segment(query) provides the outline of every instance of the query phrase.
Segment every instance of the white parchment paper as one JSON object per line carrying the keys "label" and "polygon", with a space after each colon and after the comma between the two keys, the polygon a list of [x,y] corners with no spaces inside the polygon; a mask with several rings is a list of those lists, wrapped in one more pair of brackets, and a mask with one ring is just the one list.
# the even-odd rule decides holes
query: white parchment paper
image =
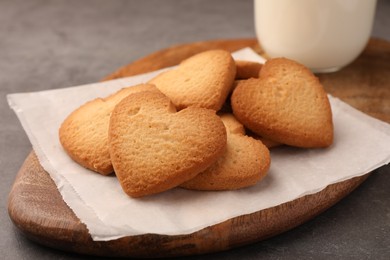
{"label": "white parchment paper", "polygon": [[[134,199],[129,197],[123,192],[117,179],[113,176],[109,177],[99,175],[81,167],[70,159],[61,147],[58,138],[59,126],[69,113],[87,101],[97,97],[104,97],[122,88],[143,83],[160,72],[156,72],[100,83],[68,88],[30,93],[11,94],[7,97],[10,106],[16,113],[31,142],[41,164],[55,182],[64,200],[86,226],[94,240],[111,240],[125,236],[151,233],[173,235],[190,233],[233,217],[254,212],[290,201],[307,194],[318,192],[330,184],[342,181],[353,177],[362,175],[390,162],[390,125],[370,117],[354,109],[336,98],[330,97],[335,129],[334,145],[326,149],[303,149],[288,147],[279,147],[271,151],[272,162],[268,176],[256,186],[236,191],[212,192],[204,192],[190,191],[178,188],[159,194],[143,198]],[[264,60],[248,48],[234,54],[234,58],[263,62]]]}

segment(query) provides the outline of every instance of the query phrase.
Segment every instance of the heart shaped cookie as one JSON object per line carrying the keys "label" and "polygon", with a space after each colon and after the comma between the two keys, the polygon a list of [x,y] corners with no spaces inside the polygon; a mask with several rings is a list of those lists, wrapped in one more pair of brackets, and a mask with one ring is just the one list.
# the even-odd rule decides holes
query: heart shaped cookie
{"label": "heart shaped cookie", "polygon": [[157,76],[148,82],[156,85],[159,90],[172,100],[177,109],[182,109],[189,106],[194,106],[212,109],[217,111],[221,108],[227,97],[230,91],[234,81],[236,70],[235,63],[230,53],[223,50],[212,50],[197,54],[185,60],[175,69],[161,73]]}
{"label": "heart shaped cookie", "polygon": [[260,141],[245,135],[245,131],[243,125],[234,118],[233,114],[223,114],[221,118],[227,130],[227,146],[223,155],[211,166],[204,171],[197,175],[192,179],[180,185],[183,188],[198,190],[234,190],[254,185],[259,181],[266,176],[270,166],[270,153],[266,146]]}
{"label": "heart shaped cookie", "polygon": [[226,130],[221,120],[213,110],[193,107],[186,108],[178,112],[167,97],[161,93],[143,92],[129,96],[121,101],[115,108],[111,116],[109,131],[109,149],[114,169],[124,191],[132,197],[139,197],[164,191],[174,187],[192,178],[215,162],[224,151],[226,146]]}
{"label": "heart shaped cookie", "polygon": [[288,59],[282,58],[268,60],[261,70],[259,79],[251,79],[239,81],[232,94],[231,101],[233,112],[237,119],[252,131],[261,136],[280,143],[301,147],[326,147],[332,144],[333,140],[333,126],[331,109],[327,95],[319,81],[312,73],[309,69],[298,63]]}
{"label": "heart shaped cookie", "polygon": [[159,92],[155,86],[147,84],[143,84],[122,89],[109,97],[96,99],[86,103],[71,113],[64,121],[60,127],[59,132],[59,139],[64,149],[73,160],[85,167],[101,174],[107,175],[113,172],[113,168],[111,162],[108,147],[108,131],[110,116],[116,104],[120,102],[123,98],[133,93],[144,91],[150,91]]}

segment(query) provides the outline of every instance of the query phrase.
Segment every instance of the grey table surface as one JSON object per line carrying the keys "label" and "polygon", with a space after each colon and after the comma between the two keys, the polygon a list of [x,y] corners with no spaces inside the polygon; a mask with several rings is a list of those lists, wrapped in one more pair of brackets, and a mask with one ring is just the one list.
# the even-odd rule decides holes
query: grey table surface
{"label": "grey table surface", "polygon": [[[223,1],[213,0],[117,0],[113,1],[101,0],[0,0],[0,186],[0,259],[84,259],[86,256],[60,251],[39,245],[25,238],[12,223],[7,212],[7,198],[17,172],[32,148],[28,139],[15,115],[9,108],[6,101],[6,94],[18,92],[27,92],[59,88],[95,82],[118,68],[152,52],[177,44],[204,40],[255,37],[253,21],[253,0],[240,1],[236,0]],[[337,204],[316,218],[292,230],[267,240],[224,252],[199,256],[191,256],[186,259],[316,259],[390,259],[390,164],[377,170],[357,189]],[[390,0],[379,0],[372,36],[390,40]]]}

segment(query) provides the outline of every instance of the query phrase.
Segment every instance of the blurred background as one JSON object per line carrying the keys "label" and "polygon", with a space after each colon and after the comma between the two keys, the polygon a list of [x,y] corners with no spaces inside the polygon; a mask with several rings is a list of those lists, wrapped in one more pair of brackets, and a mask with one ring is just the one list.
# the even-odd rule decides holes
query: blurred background
{"label": "blurred background", "polygon": [[[25,85],[25,79],[19,75],[29,75],[29,85],[34,85],[33,90],[60,87],[96,81],[119,67],[145,55],[169,46],[182,43],[215,39],[255,37],[253,18],[253,0],[184,0],[116,0],[112,1],[102,0],[0,0],[0,49],[1,67],[0,82],[2,86],[12,84],[14,91],[16,86]],[[372,35],[390,39],[390,35],[382,33],[390,30],[390,0],[379,0],[377,14]]]}
{"label": "blurred background", "polygon": [[[178,44],[216,39],[255,38],[253,10],[253,0],[75,0],[0,0],[0,170],[0,259],[81,259],[81,256],[61,252],[43,247],[31,242],[17,232],[7,214],[7,197],[19,168],[31,150],[31,145],[15,115],[8,107],[5,94],[60,88],[89,83],[98,81],[118,68],[155,51]],[[372,259],[384,259],[390,255],[390,209],[389,201],[377,201],[377,198],[390,198],[385,185],[389,183],[389,177],[379,173],[371,177],[356,191],[334,207],[314,220],[287,233],[267,241],[230,251],[202,257],[202,259],[257,259],[261,257],[265,259],[315,258],[319,255],[324,257]],[[372,36],[390,40],[390,0],[378,0],[377,11]],[[389,223],[376,223],[374,214],[388,214]],[[364,197],[365,204],[360,203]]]}

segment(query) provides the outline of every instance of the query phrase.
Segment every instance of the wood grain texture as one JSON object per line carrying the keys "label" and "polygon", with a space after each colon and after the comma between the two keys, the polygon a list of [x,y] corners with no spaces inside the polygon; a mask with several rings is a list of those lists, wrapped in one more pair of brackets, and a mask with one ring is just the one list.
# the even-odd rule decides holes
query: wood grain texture
{"label": "wood grain texture", "polygon": [[[316,216],[336,203],[357,187],[367,178],[369,174],[331,185],[318,193],[310,195],[267,209],[250,214],[237,217],[188,235],[171,236],[150,234],[125,237],[120,239],[104,242],[92,240],[85,225],[81,222],[63,200],[53,181],[41,166],[33,150],[26,159],[17,176],[9,196],[8,210],[13,223],[29,238],[41,244],[58,249],[79,253],[103,256],[134,257],[162,257],[200,254],[225,250],[262,240],[286,231],[303,223]],[[379,39],[372,39],[363,53],[354,63],[336,73],[318,75],[329,93],[349,103],[353,106],[377,118],[390,122],[390,76],[387,75],[390,70],[390,43]],[[261,49],[257,44],[255,39],[202,42],[177,46],[155,53],[122,68],[104,79],[110,79],[142,73],[177,64],[183,59],[189,57],[195,53],[210,49],[220,48],[232,51],[249,46],[261,53]]]}
{"label": "wood grain texture", "polygon": [[93,241],[86,227],[75,215],[63,200],[53,181],[40,165],[35,153],[31,152],[21,168],[18,174],[10,194],[9,209],[9,214],[15,225],[28,237],[34,241],[47,246],[67,251],[101,256],[136,257],[164,257],[200,254],[225,250],[262,240],[284,232],[307,221],[316,216],[336,203],[363,182],[369,175],[359,177],[329,186],[321,192],[254,213],[237,217],[188,235],[171,236],[150,234],[126,237],[110,241]]}
{"label": "wood grain texture", "polygon": [[150,72],[166,67],[177,65],[183,60],[193,55],[207,50],[218,49],[223,49],[232,52],[247,47],[257,48],[260,52],[261,50],[255,39],[240,39],[238,40],[220,40],[204,42],[199,42],[174,46],[151,54],[119,69],[110,75],[104,78],[103,80],[108,80]]}

